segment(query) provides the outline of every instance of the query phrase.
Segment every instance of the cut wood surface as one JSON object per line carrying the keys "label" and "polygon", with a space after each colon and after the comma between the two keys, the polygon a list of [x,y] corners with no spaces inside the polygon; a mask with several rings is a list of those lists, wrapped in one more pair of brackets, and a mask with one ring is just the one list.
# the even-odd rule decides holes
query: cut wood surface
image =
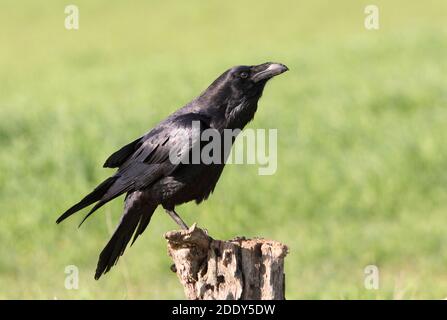
{"label": "cut wood surface", "polygon": [[253,299],[270,300],[280,300],[285,299],[285,288],[284,259],[289,249],[285,245],[276,241],[259,238],[251,239],[240,237],[226,241],[212,239],[205,231],[194,225],[187,230],[180,230],[170,231],[165,234],[168,244],[168,252],[174,263],[173,267],[184,289],[187,299],[198,300],[214,299],[227,300],[249,300]]}

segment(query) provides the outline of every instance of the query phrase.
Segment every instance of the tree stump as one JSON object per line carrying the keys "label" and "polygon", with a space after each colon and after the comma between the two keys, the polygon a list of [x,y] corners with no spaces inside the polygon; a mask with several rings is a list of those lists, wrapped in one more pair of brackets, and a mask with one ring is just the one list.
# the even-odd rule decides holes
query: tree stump
{"label": "tree stump", "polygon": [[205,231],[199,228],[195,224],[188,230],[182,230],[170,231],[165,234],[168,244],[168,252],[174,263],[172,268],[177,275],[184,288],[187,299],[196,300],[218,299],[223,300],[285,300],[285,288],[284,259],[288,251],[287,247],[279,242],[260,238],[248,239],[241,237],[226,241],[212,239]]}

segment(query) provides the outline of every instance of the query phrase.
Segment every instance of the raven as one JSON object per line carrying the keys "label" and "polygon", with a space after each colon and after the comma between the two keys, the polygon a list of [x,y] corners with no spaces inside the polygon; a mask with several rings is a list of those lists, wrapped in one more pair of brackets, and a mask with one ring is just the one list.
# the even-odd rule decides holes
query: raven
{"label": "raven", "polygon": [[193,123],[200,123],[200,132],[206,129],[216,130],[221,136],[225,129],[243,129],[246,124],[252,120],[257,109],[257,104],[268,80],[288,70],[284,64],[268,62],[260,65],[233,67],[222,74],[201,94],[186,105],[172,114],[147,133],[113,153],[104,163],[105,168],[118,168],[116,173],[101,183],[89,194],[70,208],[57,219],[59,223],[76,212],[95,203],[93,207],[80,224],[101,206],[123,194],[126,194],[124,209],[121,220],[108,243],[100,254],[95,275],[96,280],[106,273],[115,265],[133,236],[132,244],[147,227],[156,208],[161,205],[177,224],[184,229],[188,228],[175,211],[175,206],[194,200],[198,203],[206,199],[213,191],[224,167],[228,152],[224,152],[222,162],[208,164],[202,163],[188,163],[172,161],[171,153],[181,157],[189,156],[197,138]]}

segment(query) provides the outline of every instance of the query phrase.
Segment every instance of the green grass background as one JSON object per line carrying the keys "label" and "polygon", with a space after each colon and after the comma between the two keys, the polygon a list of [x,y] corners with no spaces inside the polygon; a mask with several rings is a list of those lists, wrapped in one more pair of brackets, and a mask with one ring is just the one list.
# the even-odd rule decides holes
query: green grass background
{"label": "green grass background", "polygon": [[[233,65],[277,61],[287,64],[291,71],[268,84],[251,128],[278,128],[278,170],[274,176],[258,176],[256,166],[227,166],[211,199],[199,206],[190,203],[177,209],[188,223],[197,222],[216,238],[225,239],[240,235],[266,237],[282,241],[291,247],[286,262],[286,298],[350,299],[447,298],[447,30],[445,1],[195,1],[75,1],[80,10],[80,30],[68,32],[64,27],[64,6],[73,2],[0,0],[0,298],[77,299],[153,299],[184,298],[182,288],[171,271],[163,233],[176,227],[167,215],[159,208],[145,234],[126,253],[114,269],[98,281],[92,280],[97,258],[122,210],[122,198],[101,209],[79,229],[80,213],[57,227],[55,218],[112,172],[100,167],[109,154],[141,134],[194,97],[224,70]],[[367,31],[363,25],[365,5],[374,3],[380,7],[380,31]],[[380,269],[380,290],[365,290],[363,269],[371,263]],[[76,265],[80,271],[79,290],[65,290],[65,266]]]}

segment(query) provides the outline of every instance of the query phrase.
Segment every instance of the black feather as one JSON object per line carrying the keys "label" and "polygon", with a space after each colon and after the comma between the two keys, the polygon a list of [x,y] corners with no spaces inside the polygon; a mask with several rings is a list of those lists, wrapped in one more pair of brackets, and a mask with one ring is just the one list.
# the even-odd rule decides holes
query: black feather
{"label": "black feather", "polygon": [[122,165],[139,147],[141,143],[143,138],[141,137],[124,146],[120,149],[111,155],[105,162],[103,166],[105,168],[116,168]]}
{"label": "black feather", "polygon": [[128,194],[125,201],[125,209],[120,223],[109,241],[101,253],[99,258],[95,275],[95,279],[98,280],[101,276],[103,274],[107,273],[117,262],[119,258],[124,252],[133,234],[135,234],[132,244],[136,239],[146,228],[157,206],[142,192],[137,191]]}
{"label": "black feather", "polygon": [[104,181],[94,189],[91,193],[84,197],[81,201],[74,205],[65,212],[58,218],[56,222],[59,223],[76,212],[100,200],[107,192],[119,176],[112,176]]}

